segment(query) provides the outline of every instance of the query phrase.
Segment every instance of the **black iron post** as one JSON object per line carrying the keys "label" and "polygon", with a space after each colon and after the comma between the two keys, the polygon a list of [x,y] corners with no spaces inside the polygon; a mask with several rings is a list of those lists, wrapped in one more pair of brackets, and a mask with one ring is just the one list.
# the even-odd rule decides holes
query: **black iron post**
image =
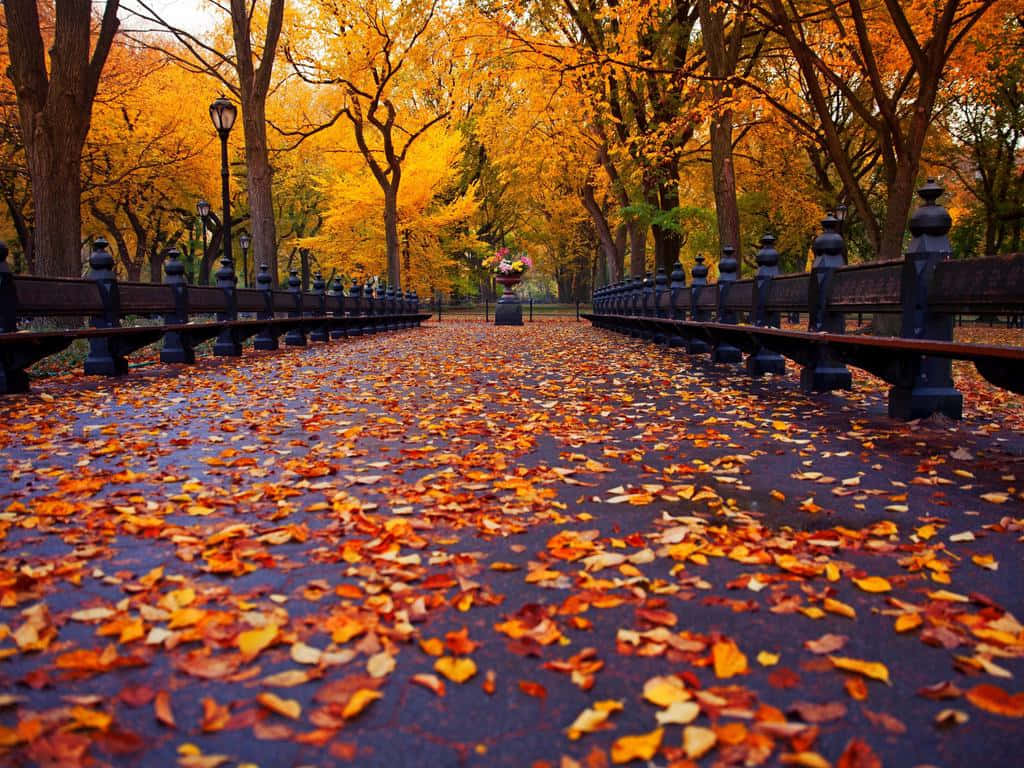
{"label": "black iron post", "polygon": [[243,287],[252,287],[248,266],[248,250],[251,242],[251,238],[248,232],[243,231],[239,236],[239,242],[242,250],[243,262],[243,279],[242,281]]}
{"label": "black iron post", "polygon": [[300,318],[299,322],[291,326],[285,336],[285,344],[289,346],[307,346],[307,341],[302,321],[303,313],[303,294],[301,288],[301,282],[296,269],[291,269],[288,281],[288,289],[292,302],[292,306],[288,314],[289,318]]}
{"label": "black iron post", "polygon": [[[663,266],[659,266],[656,272],[654,280],[652,314],[658,318],[668,318],[668,313],[667,303],[671,300],[668,290],[668,280]],[[665,327],[659,324],[655,326],[653,333],[653,341],[658,344],[667,344],[668,338]]]}
{"label": "black iron post", "polygon": [[259,319],[268,321],[266,325],[262,326],[259,332],[254,339],[253,345],[255,350],[275,350],[279,348],[278,338],[279,334],[278,326],[272,322],[275,314],[273,286],[273,281],[267,264],[260,264],[259,273],[256,278],[257,285],[262,294],[264,302],[264,308],[258,315]]}
{"label": "black iron post", "polygon": [[[686,294],[686,284],[685,273],[678,258],[670,275],[669,298],[671,318],[675,320],[685,320],[686,306],[685,302]],[[672,330],[668,338],[668,343],[670,347],[676,348],[685,346],[685,337],[677,325]]]}
{"label": "black iron post", "polygon": [[[735,248],[731,246],[725,246],[722,250],[723,254],[719,262],[717,322],[721,324],[736,324],[738,319],[734,310],[728,308],[728,301],[730,289],[737,279],[738,263],[735,257]],[[742,355],[739,349],[719,339],[714,344],[712,355],[713,362],[732,363],[739,363],[742,359]]]}
{"label": "black iron post", "polygon": [[[823,232],[812,242],[812,250],[815,256],[809,283],[808,304],[808,331],[841,334],[845,333],[845,314],[829,310],[834,272],[845,264],[845,244],[840,233],[841,221],[829,213],[822,221]],[[807,393],[852,388],[852,374],[836,357],[826,343],[811,346],[808,364],[801,369],[801,386]]]}
{"label": "black iron post", "polygon": [[[180,252],[175,247],[166,250],[164,266],[165,276],[164,282],[172,292],[174,303],[174,310],[165,315],[164,320],[165,324],[188,324],[188,286],[184,275],[185,271],[184,265],[180,259]],[[195,355],[191,338],[187,332],[177,331],[170,331],[165,334],[160,356],[161,363],[195,363]]]}
{"label": "black iron post", "polygon": [[[929,286],[938,263],[952,258],[952,247],[948,237],[953,222],[947,210],[936,202],[944,191],[932,178],[917,192],[923,202],[910,219],[911,241],[906,254],[901,278],[902,338],[953,341],[953,314],[936,312],[929,307]],[[909,355],[904,357],[900,366],[899,381],[889,390],[889,415],[894,418],[909,419],[922,418],[938,412],[955,419],[962,418],[962,396],[955,387],[952,377],[952,363],[951,359],[924,355]]]}
{"label": "black iron post", "polygon": [[[690,319],[696,322],[709,322],[711,315],[710,311],[700,307],[700,295],[703,289],[708,285],[707,280],[709,269],[704,263],[705,257],[699,253],[695,258],[695,264],[691,271],[690,306]],[[707,341],[692,334],[687,343],[687,354],[706,354],[712,351]]]}
{"label": "black iron post", "polygon": [[348,314],[351,319],[349,322],[348,335],[353,336],[358,336],[362,334],[361,322],[359,318],[361,307],[361,301],[362,289],[355,277],[353,277],[351,283],[349,293],[352,309]]}
{"label": "black iron post", "polygon": [[234,271],[233,264],[229,256],[221,258],[221,267],[216,274],[216,285],[222,292],[224,299],[224,308],[216,314],[218,321],[225,323],[219,334],[214,346],[214,355],[236,357],[242,355],[242,347],[236,327],[232,323],[238,319],[237,304],[237,277]]}
{"label": "black iron post", "polygon": [[329,303],[331,307],[332,321],[332,326],[329,333],[329,337],[333,340],[344,338],[346,334],[345,322],[343,318],[345,317],[345,291],[340,276],[335,275],[330,285],[328,292],[330,299]]}
{"label": "black iron post", "polygon": [[[104,238],[100,237],[94,241],[94,249],[89,257],[90,269],[88,278],[96,283],[103,309],[101,314],[92,317],[91,324],[93,328],[113,328],[120,327],[120,300],[113,256],[107,251],[108,243]],[[117,375],[126,373],[128,369],[127,362],[120,350],[117,338],[98,336],[89,338],[89,352],[84,364],[84,373],[91,375]]]}
{"label": "black iron post", "polygon": [[329,340],[329,336],[326,315],[326,284],[320,271],[316,271],[312,285],[312,292],[314,295],[315,308],[314,313],[316,317],[320,318],[322,322],[316,325],[309,335],[309,340],[315,342],[325,342]]}
{"label": "black iron post", "polygon": [[[758,267],[754,280],[752,315],[752,324],[761,327],[780,327],[780,313],[766,309],[770,298],[772,282],[779,273],[779,254],[774,245],[777,240],[773,234],[765,234],[761,239],[761,247],[756,256]],[[748,373],[753,376],[760,376],[766,373],[779,374],[785,373],[785,360],[780,354],[771,351],[763,346],[759,346],[756,352],[748,356],[746,363]]]}
{"label": "black iron post", "polygon": [[206,222],[211,210],[210,203],[205,200],[200,200],[197,204],[197,212],[200,218],[202,234],[203,250],[203,263],[208,265],[207,238],[207,226]]}

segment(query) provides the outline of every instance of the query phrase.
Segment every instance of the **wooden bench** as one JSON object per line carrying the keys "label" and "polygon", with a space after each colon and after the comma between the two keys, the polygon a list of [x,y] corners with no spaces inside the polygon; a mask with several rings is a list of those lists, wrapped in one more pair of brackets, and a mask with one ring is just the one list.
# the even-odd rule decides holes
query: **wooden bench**
{"label": "wooden bench", "polygon": [[[416,327],[431,315],[421,313],[416,292],[374,289],[353,282],[347,293],[337,277],[328,286],[318,274],[310,292],[303,292],[296,272],[291,272],[287,290],[274,290],[266,266],[261,267],[257,289],[238,289],[232,267],[222,264],[215,287],[188,286],[178,251],[171,249],[165,263],[166,282],[159,284],[118,282],[106,242],[99,238],[91,255],[89,277],[80,279],[15,276],[7,265],[7,247],[0,245],[0,394],[26,392],[30,383],[26,368],[82,339],[89,341],[89,352],[83,367],[86,374],[121,375],[128,371],[127,355],[163,339],[160,360],[169,363],[195,363],[195,346],[215,338],[213,353],[219,356],[240,356],[244,342],[252,337],[255,350],[277,350],[282,334],[285,346],[304,346],[308,343]],[[40,331],[18,330],[19,321],[29,318],[79,318],[90,317],[90,327]],[[124,325],[129,316],[159,318],[156,324]],[[189,319],[193,314],[217,319]],[[239,318],[240,313],[254,314],[256,318]]]}
{"label": "wooden bench", "polygon": [[[953,384],[951,360],[972,361],[981,376],[996,386],[1024,395],[1024,347],[955,343],[952,334],[956,314],[1017,316],[1024,312],[1024,255],[953,261],[948,237],[951,221],[945,209],[936,202],[942,190],[931,181],[919,191],[923,202],[910,221],[912,239],[904,260],[845,266],[845,248],[836,219],[828,215],[823,222],[824,232],[814,242],[815,261],[811,272],[780,276],[773,236],[763,237],[755,277],[738,281],[733,249],[724,248],[716,284],[707,282],[708,268],[699,256],[688,287],[679,263],[669,277],[663,270],[596,290],[593,298],[594,312],[584,316],[597,326],[686,350],[692,354],[710,354],[715,362],[738,363],[745,354],[749,374],[783,373],[785,357],[802,365],[801,384],[806,391],[830,391],[852,387],[851,366],[869,371],[891,384],[888,413],[895,418],[914,419],[937,413],[962,418],[962,396]],[[901,336],[846,334],[846,316],[853,313],[898,317]],[[809,318],[807,330],[780,329],[782,314],[803,313]]]}

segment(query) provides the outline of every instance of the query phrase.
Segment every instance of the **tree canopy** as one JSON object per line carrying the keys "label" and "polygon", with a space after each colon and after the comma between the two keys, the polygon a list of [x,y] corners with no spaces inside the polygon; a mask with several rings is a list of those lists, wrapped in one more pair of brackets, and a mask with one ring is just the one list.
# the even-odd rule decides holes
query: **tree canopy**
{"label": "tree canopy", "polygon": [[[3,6],[0,183],[4,203],[0,232],[11,244],[17,268],[38,274],[79,275],[89,240],[101,234],[111,242],[124,278],[159,281],[164,249],[181,248],[194,278],[205,281],[222,238],[252,233],[253,257],[243,275],[242,249],[235,247],[238,275],[251,284],[255,264],[267,263],[277,278],[301,254],[305,281],[312,268],[360,279],[378,275],[404,287],[474,294],[490,290],[483,260],[500,246],[529,253],[537,266],[531,289],[567,300],[586,297],[594,286],[706,254],[714,264],[723,246],[735,246],[747,271],[762,233],[776,233],[787,269],[803,269],[820,214],[843,204],[851,261],[899,258],[915,189],[926,176],[942,177],[954,215],[957,257],[1020,250],[1024,215],[1024,149],[1019,78],[1024,62],[1024,17],[1010,0],[941,0],[924,4],[879,0],[589,0],[494,2],[270,0],[213,4],[191,29],[172,24],[152,0],[100,3],[5,0]],[[202,223],[195,214],[198,199],[219,200],[217,141],[206,107],[222,90],[240,103],[239,121],[229,140],[232,226],[224,228],[219,203]]]}

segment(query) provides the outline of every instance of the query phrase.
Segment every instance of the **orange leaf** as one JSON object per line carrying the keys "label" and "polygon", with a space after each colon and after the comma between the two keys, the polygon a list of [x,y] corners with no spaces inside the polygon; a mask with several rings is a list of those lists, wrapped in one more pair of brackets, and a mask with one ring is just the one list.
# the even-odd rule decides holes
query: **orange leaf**
{"label": "orange leaf", "polygon": [[892,588],[890,582],[884,578],[875,576],[871,576],[863,579],[853,579],[854,583],[862,590],[871,593],[889,592]]}
{"label": "orange leaf", "polygon": [[712,647],[712,655],[715,673],[719,678],[726,679],[741,674],[745,674],[749,671],[746,655],[739,650],[733,640],[716,642]]}
{"label": "orange leaf", "polygon": [[991,684],[980,684],[967,691],[965,695],[968,700],[977,707],[991,713],[1016,718],[1024,717],[1024,692],[1010,694],[998,686]]}
{"label": "orange leaf", "polygon": [[270,692],[262,692],[257,698],[258,702],[266,708],[280,715],[293,719],[297,719],[301,713],[301,705],[296,699],[284,699]]}
{"label": "orange leaf", "polygon": [[616,764],[623,764],[636,759],[649,760],[654,756],[661,744],[664,731],[661,727],[651,732],[644,734],[621,737],[613,743],[611,750],[612,761]]}
{"label": "orange leaf", "polygon": [[457,658],[446,656],[440,658],[435,662],[434,669],[452,681],[458,683],[463,683],[475,675],[477,671],[476,663],[471,658]]}
{"label": "orange leaf", "polygon": [[546,688],[542,685],[537,683],[523,680],[519,680],[518,683],[519,689],[527,695],[542,699],[546,699],[547,693]]}
{"label": "orange leaf", "polygon": [[175,728],[176,725],[173,713],[171,709],[169,692],[161,690],[157,693],[154,699],[154,711],[156,719],[168,727]]}

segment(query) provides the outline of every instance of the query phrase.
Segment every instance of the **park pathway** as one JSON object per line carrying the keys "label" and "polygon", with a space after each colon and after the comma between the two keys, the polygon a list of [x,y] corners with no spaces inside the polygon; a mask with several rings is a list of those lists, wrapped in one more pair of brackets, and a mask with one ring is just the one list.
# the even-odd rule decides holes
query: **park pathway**
{"label": "park pathway", "polygon": [[791,378],[757,381],[684,355],[566,321],[509,329],[458,321],[408,332],[180,367],[152,365],[117,381],[64,376],[37,383],[33,394],[0,401],[0,764],[11,765],[240,766],[602,766],[614,763],[700,765],[1019,765],[1024,711],[1024,606],[1020,540],[1024,526],[1024,445],[1019,398],[998,403],[970,378],[965,422],[894,423],[885,417],[882,389],[868,385],[844,396],[804,397]]}

